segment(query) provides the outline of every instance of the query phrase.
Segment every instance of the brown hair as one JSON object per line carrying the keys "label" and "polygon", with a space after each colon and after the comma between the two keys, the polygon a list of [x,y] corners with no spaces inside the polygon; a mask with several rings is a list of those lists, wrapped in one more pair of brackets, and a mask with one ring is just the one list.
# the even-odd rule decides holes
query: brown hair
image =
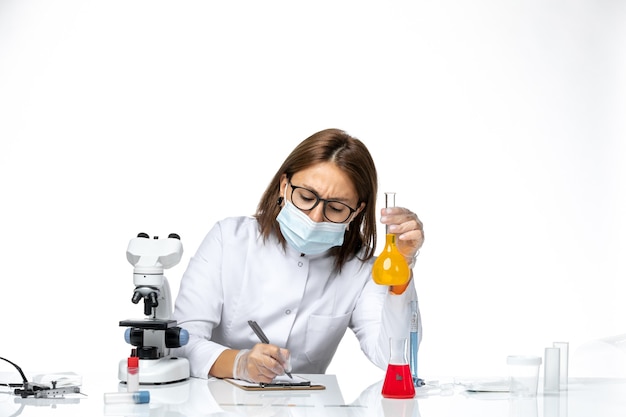
{"label": "brown hair", "polygon": [[335,260],[335,268],[340,271],[345,262],[357,254],[365,246],[364,260],[370,259],[374,254],[376,242],[376,224],[375,211],[377,191],[377,174],[374,162],[366,146],[359,140],[338,129],[326,129],[312,135],[300,143],[285,160],[269,184],[259,202],[255,216],[259,223],[261,233],[266,240],[273,232],[284,246],[285,242],[276,219],[282,207],[277,203],[280,196],[280,182],[283,175],[290,179],[295,173],[321,162],[331,162],[347,174],[354,185],[359,199],[358,204],[365,203],[364,209],[355,217],[345,235],[343,245],[332,249]]}

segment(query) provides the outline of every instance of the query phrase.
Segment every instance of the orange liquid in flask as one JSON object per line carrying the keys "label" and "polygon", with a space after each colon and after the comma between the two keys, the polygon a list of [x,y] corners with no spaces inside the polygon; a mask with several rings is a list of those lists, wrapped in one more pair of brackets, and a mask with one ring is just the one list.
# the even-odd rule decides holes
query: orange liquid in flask
{"label": "orange liquid in flask", "polygon": [[372,274],[374,281],[380,285],[403,285],[408,282],[410,275],[410,270],[404,257],[398,250],[395,242],[396,236],[393,234],[387,234],[385,247],[373,265]]}
{"label": "orange liquid in flask", "polygon": [[[396,245],[396,235],[386,231],[386,242],[383,250],[377,258],[373,266],[372,275],[374,282],[380,285],[385,285],[389,286],[402,285],[406,284],[409,280],[410,276],[410,270],[405,258],[399,251]],[[395,193],[386,193],[386,208],[395,207]]]}

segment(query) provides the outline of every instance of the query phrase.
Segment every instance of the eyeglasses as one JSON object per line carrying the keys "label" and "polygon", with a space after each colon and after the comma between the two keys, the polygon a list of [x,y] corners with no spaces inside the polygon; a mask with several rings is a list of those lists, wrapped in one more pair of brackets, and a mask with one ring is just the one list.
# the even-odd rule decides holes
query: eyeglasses
{"label": "eyeglasses", "polygon": [[345,204],[339,201],[333,200],[322,199],[313,191],[299,186],[295,186],[289,182],[292,189],[291,196],[291,201],[294,205],[294,206],[303,211],[308,211],[313,210],[320,202],[323,202],[323,214],[326,219],[333,223],[345,223],[356,210]]}

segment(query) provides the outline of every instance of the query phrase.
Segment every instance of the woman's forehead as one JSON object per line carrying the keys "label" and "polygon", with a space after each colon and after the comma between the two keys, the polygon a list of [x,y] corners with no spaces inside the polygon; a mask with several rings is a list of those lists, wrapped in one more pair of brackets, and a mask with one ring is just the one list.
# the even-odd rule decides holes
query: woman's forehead
{"label": "woman's forehead", "polygon": [[350,177],[335,164],[328,162],[321,162],[313,165],[297,172],[290,178],[293,185],[304,187],[308,188],[318,193],[322,197],[326,198],[349,199],[357,199],[356,189]]}

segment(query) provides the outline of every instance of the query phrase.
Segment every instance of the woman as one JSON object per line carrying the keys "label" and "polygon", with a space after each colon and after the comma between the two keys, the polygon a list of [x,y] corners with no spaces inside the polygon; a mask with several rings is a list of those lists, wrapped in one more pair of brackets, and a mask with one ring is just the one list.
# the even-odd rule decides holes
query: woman
{"label": "woman", "polygon": [[[189,330],[190,342],[174,353],[189,359],[192,377],[238,378],[256,382],[269,382],[276,376],[292,371],[302,373],[324,373],[348,327],[356,334],[362,349],[371,361],[382,369],[387,369],[389,336],[407,337],[410,318],[410,301],[417,299],[413,282],[397,287],[383,287],[374,283],[371,276],[376,240],[376,215],[377,173],[371,155],[362,142],[337,129],[329,129],[317,133],[300,143],[285,160],[263,194],[254,217],[232,217],[218,222],[206,236],[183,276],[175,307],[175,318],[180,326]],[[397,207],[382,210],[381,222],[397,235],[398,248],[412,265],[423,241],[422,224],[416,215],[407,209]],[[248,324],[252,319],[261,326],[272,344],[262,344]]]}

